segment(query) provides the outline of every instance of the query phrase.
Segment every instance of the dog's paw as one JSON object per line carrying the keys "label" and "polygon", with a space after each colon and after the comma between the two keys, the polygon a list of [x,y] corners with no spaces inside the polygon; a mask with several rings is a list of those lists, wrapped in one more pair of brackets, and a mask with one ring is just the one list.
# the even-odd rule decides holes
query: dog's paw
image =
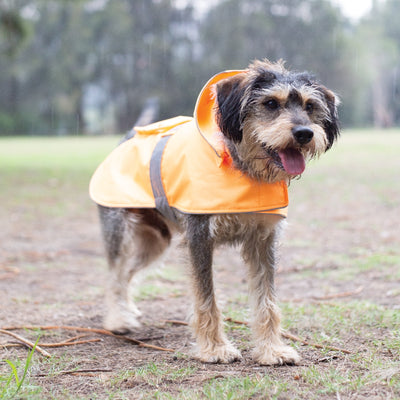
{"label": "dog's paw", "polygon": [[127,334],[133,330],[141,327],[141,324],[133,313],[125,311],[118,311],[114,309],[113,312],[109,312],[104,319],[103,324],[104,328],[116,334]]}
{"label": "dog's paw", "polygon": [[291,347],[286,345],[280,344],[282,345],[269,346],[265,346],[255,349],[253,353],[253,357],[256,362],[262,365],[278,365],[289,364],[291,365],[299,363],[300,357],[296,351]]}
{"label": "dog's paw", "polygon": [[138,317],[142,316],[142,312],[141,312],[133,301],[129,301],[128,303],[128,307],[129,311],[135,315],[137,317]]}
{"label": "dog's paw", "polygon": [[232,344],[228,342],[227,344],[221,345],[216,345],[206,350],[200,350],[197,356],[202,362],[207,363],[231,363],[237,360],[241,360],[242,358],[240,351],[235,348]]}

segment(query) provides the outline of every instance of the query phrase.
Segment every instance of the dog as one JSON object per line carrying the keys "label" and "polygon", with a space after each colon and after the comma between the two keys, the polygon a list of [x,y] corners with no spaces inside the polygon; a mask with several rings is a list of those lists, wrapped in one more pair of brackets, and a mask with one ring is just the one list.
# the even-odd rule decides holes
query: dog
{"label": "dog", "polygon": [[[338,100],[335,94],[320,83],[308,72],[288,71],[282,61],[272,62],[265,59],[252,62],[246,70],[226,72],[207,84],[202,99],[198,100],[195,128],[203,132],[203,125],[213,124],[213,134],[221,150],[216,157],[226,174],[235,174],[235,182],[242,178],[248,181],[250,191],[255,187],[279,192],[277,202],[265,211],[266,205],[261,205],[262,211],[247,205],[238,211],[231,207],[242,201],[234,198],[219,210],[209,209],[202,211],[206,202],[214,200],[213,191],[195,190],[193,197],[203,201],[200,212],[155,200],[154,204],[142,206],[136,204],[100,201],[92,189],[92,197],[99,205],[99,211],[105,246],[111,273],[107,295],[108,310],[104,320],[104,328],[122,334],[140,326],[138,319],[140,313],[130,295],[130,283],[137,272],[154,262],[169,246],[173,233],[180,232],[189,256],[189,270],[193,289],[194,307],[191,325],[196,342],[196,357],[205,363],[230,363],[241,358],[241,353],[228,339],[224,331],[223,319],[215,297],[212,270],[213,250],[221,244],[240,245],[241,255],[248,269],[249,298],[252,318],[251,325],[254,341],[253,360],[262,365],[297,364],[301,358],[293,348],[283,343],[281,336],[280,317],[274,286],[277,241],[285,219],[285,192],[286,184],[303,173],[307,161],[327,151],[339,136],[339,126],[337,110]],[[210,187],[215,173],[202,177],[205,160],[194,169],[199,175],[191,180]],[[203,146],[211,146],[196,132],[197,143],[191,150],[190,158],[201,157]],[[172,131],[191,124],[190,119],[171,122]],[[129,146],[135,138],[134,130],[121,146]],[[162,126],[156,125],[155,131],[164,132]],[[100,186],[104,180],[101,176],[97,179]],[[184,168],[180,162],[176,173]],[[225,188],[231,197],[229,183]],[[248,195],[239,197],[247,202]],[[267,200],[268,194],[258,197]],[[160,139],[168,138],[163,132]],[[135,163],[134,156],[128,162]]]}

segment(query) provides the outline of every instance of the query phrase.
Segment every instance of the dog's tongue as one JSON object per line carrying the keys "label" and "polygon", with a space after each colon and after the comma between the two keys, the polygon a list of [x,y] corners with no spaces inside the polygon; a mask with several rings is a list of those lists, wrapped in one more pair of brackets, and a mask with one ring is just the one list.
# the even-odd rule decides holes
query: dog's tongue
{"label": "dog's tongue", "polygon": [[300,151],[292,148],[288,148],[280,151],[278,153],[281,159],[284,168],[287,173],[291,175],[300,175],[305,169],[305,161],[303,156]]}

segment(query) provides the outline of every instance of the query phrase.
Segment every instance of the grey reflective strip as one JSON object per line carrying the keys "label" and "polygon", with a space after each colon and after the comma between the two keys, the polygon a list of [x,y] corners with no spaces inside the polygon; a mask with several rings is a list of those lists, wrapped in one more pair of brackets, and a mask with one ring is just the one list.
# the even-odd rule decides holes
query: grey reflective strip
{"label": "grey reflective strip", "polygon": [[161,172],[161,164],[163,152],[166,145],[171,136],[172,135],[168,135],[161,138],[155,147],[152,154],[150,162],[150,177],[153,194],[155,201],[156,209],[166,218],[174,222],[178,222],[174,211],[170,206],[167,199],[164,189],[162,181]]}

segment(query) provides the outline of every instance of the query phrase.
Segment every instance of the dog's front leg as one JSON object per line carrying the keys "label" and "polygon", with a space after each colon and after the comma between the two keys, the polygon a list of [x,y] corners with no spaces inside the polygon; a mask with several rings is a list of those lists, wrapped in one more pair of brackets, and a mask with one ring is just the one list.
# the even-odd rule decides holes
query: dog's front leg
{"label": "dog's front leg", "polygon": [[280,314],[276,301],[274,286],[275,260],[275,230],[268,236],[257,234],[253,236],[251,235],[243,245],[242,254],[249,267],[249,295],[251,307],[252,323],[252,328],[255,342],[255,346],[253,354],[254,360],[263,365],[292,364],[296,363],[301,359],[296,351],[291,347],[284,344],[281,339]]}
{"label": "dog's front leg", "polygon": [[191,270],[194,298],[194,312],[192,324],[198,348],[198,356],[202,362],[217,363],[229,363],[237,359],[241,358],[241,354],[228,340],[224,332],[224,328],[221,314],[216,303],[214,291],[212,268],[213,245],[213,241],[210,234],[209,217],[198,215],[189,215],[187,222],[188,224],[187,235],[188,246],[192,270]]}

